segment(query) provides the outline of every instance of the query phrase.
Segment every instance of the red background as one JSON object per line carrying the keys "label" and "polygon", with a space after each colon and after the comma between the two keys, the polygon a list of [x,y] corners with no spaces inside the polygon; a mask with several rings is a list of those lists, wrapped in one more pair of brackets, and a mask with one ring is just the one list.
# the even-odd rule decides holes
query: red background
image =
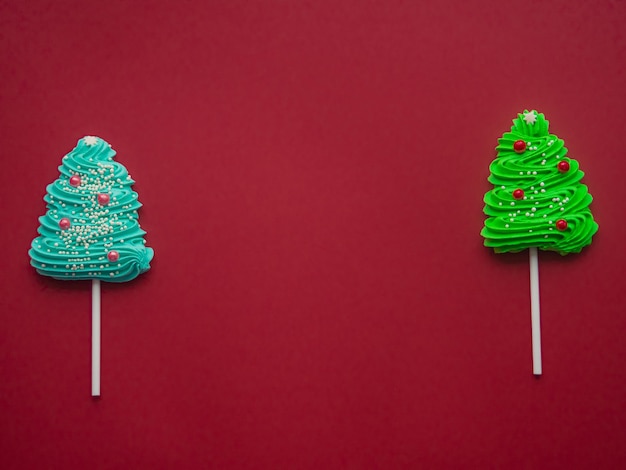
{"label": "red background", "polygon": [[[626,64],[625,2],[352,1],[98,1],[0,1],[0,110],[2,241],[0,284],[0,465],[3,469],[134,468],[313,468],[616,468],[626,466],[626,291],[624,284],[626,226],[623,195]],[[131,283],[103,286],[102,398],[90,398],[90,284],[55,281],[36,274],[26,254],[44,211],[45,186],[57,178],[62,156],[89,133],[109,141],[135,180],[141,202],[140,221],[156,254],[151,271]],[[543,111],[585,173],[600,231],[581,255],[540,254],[544,375],[537,379],[531,373],[530,316],[527,254],[495,255],[482,245],[483,197],[497,139],[524,108]]]}

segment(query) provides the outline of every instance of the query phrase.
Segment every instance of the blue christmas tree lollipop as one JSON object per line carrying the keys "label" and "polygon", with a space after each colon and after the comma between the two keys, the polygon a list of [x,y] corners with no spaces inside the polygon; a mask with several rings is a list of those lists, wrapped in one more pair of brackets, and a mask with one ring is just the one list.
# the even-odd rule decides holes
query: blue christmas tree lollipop
{"label": "blue christmas tree lollipop", "polygon": [[63,280],[92,280],[92,367],[92,395],[99,395],[100,281],[117,282],[130,281],[149,269],[154,253],[152,249],[145,246],[144,232],[138,224],[138,210],[141,206],[136,192],[132,190],[133,181],[123,165],[113,160],[116,153],[107,142],[95,136],[87,136],[78,141],[77,147],[63,158],[59,178],[48,186],[44,199],[47,204],[46,214],[40,218],[39,236],[33,240],[29,253],[32,264],[39,274]]}

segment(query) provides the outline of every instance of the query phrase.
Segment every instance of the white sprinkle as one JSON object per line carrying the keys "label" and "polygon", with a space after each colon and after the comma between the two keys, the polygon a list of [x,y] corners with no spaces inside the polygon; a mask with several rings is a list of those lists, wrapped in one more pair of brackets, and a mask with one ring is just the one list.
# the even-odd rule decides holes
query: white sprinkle
{"label": "white sprinkle", "polygon": [[509,224],[505,224],[505,228],[509,228]]}
{"label": "white sprinkle", "polygon": [[515,205],[515,202],[511,202],[510,205],[513,206]]}
{"label": "white sprinkle", "polygon": [[535,209],[537,208],[533,207],[532,206],[531,211],[535,212],[537,210]]}
{"label": "white sprinkle", "polygon": [[540,182],[540,186],[544,187],[543,186],[546,184],[544,182]]}
{"label": "white sprinkle", "polygon": [[529,229],[529,232],[532,233],[532,229]]}

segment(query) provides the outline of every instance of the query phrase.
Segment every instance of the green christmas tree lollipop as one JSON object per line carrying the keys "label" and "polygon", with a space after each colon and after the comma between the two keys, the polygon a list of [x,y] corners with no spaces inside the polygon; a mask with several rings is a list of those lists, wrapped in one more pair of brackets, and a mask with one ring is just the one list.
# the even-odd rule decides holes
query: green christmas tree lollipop
{"label": "green christmas tree lollipop", "polygon": [[62,159],[59,178],[48,186],[44,199],[47,204],[47,213],[40,218],[39,236],[33,240],[29,253],[32,264],[39,274],[63,280],[92,280],[92,395],[100,395],[100,281],[117,282],[130,281],[149,269],[154,254],[152,249],[145,246],[144,233],[138,222],[138,210],[141,206],[136,193],[131,189],[134,182],[123,165],[113,160],[116,153],[107,142],[97,137],[87,136],[78,141],[76,148]]}
{"label": "green christmas tree lollipop", "polygon": [[538,267],[537,249],[556,251],[563,255],[580,252],[582,248],[590,244],[598,228],[589,208],[592,199],[587,186],[580,182],[584,175],[577,161],[567,156],[568,151],[563,141],[548,131],[549,123],[541,113],[526,110],[515,119],[510,132],[504,133],[498,142],[496,159],[491,163],[489,180],[495,187],[484,196],[486,218],[481,234],[485,239],[484,244],[499,253],[520,251],[528,248],[530,256],[531,284],[531,308],[533,351],[533,371],[538,376],[542,373],[540,335]]}

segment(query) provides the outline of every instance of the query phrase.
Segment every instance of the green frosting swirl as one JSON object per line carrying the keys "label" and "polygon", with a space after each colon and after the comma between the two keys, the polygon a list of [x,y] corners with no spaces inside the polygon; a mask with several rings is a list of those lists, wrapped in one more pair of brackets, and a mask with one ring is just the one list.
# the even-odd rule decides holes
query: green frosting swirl
{"label": "green frosting swirl", "polygon": [[[484,244],[498,252],[516,252],[531,247],[558,252],[562,254],[577,252],[592,242],[592,236],[598,231],[598,225],[594,220],[589,207],[592,199],[587,186],[580,182],[584,175],[577,161],[567,156],[567,151],[562,140],[548,132],[549,123],[542,114],[535,111],[523,111],[513,122],[513,127],[498,140],[497,156],[490,166],[491,173],[488,179],[495,187],[484,195],[486,219],[481,234],[485,239]],[[524,141],[526,149],[518,154],[514,148],[515,141]],[[558,162],[568,162],[569,169],[559,171]],[[517,200],[512,194],[520,188],[524,193],[523,197]]]}
{"label": "green frosting swirl", "polygon": [[[123,282],[131,280],[149,269],[154,254],[153,249],[145,246],[144,233],[138,222],[138,210],[141,206],[137,194],[131,188],[134,183],[123,165],[113,160],[116,153],[107,142],[97,137],[88,136],[78,141],[75,149],[63,158],[59,178],[48,186],[44,199],[47,204],[47,213],[40,218],[39,236],[33,240],[29,252],[31,263],[40,274],[64,280],[98,279],[111,282]],[[69,227],[62,228],[62,219],[67,219]],[[99,195],[108,196],[108,201],[99,201]],[[80,179],[78,184],[70,182],[72,177]]]}

